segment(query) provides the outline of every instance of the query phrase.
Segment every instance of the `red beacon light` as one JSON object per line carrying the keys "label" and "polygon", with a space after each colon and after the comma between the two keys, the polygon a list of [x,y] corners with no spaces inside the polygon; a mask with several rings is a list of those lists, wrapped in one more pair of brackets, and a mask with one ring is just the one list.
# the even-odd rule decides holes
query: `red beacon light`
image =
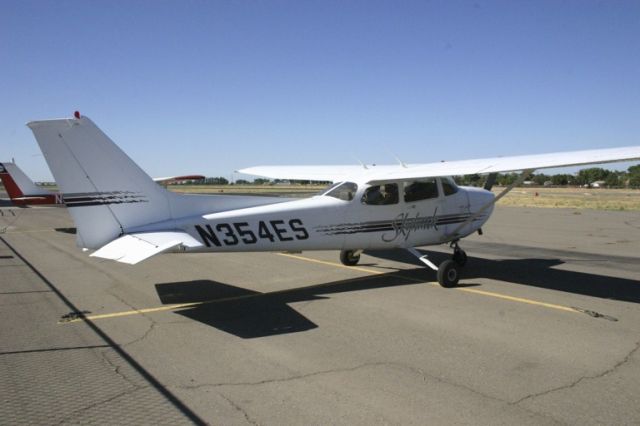
{"label": "red beacon light", "polygon": [[77,119],[80,119],[81,117],[81,115],[79,111],[75,111],[74,113],[74,117]]}

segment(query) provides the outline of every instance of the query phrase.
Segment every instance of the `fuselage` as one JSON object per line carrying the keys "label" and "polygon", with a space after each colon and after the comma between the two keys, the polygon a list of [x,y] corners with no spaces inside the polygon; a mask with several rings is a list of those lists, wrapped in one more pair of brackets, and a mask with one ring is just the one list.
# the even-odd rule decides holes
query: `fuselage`
{"label": "fuselage", "polygon": [[[402,248],[438,244],[462,238],[474,232],[484,224],[489,217],[493,207],[487,208],[475,218],[471,217],[494,199],[491,192],[476,188],[458,187],[448,178],[433,178],[424,182],[403,182],[372,185],[341,182],[320,195],[305,199],[284,202],[280,199],[274,199],[277,203],[237,209],[174,220],[174,229],[182,230],[201,242],[204,246],[183,251],[286,251]],[[131,231],[153,231],[153,227],[145,227]],[[157,225],[166,229],[166,223]]]}

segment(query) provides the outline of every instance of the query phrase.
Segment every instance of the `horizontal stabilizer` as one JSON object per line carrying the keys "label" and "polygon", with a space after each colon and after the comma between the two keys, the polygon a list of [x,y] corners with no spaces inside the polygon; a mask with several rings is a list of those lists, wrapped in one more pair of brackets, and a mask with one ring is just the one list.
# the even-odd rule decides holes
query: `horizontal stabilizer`
{"label": "horizontal stabilizer", "polygon": [[136,264],[150,257],[181,245],[188,247],[197,247],[203,245],[187,233],[170,231],[171,232],[156,232],[128,234],[118,238],[112,241],[90,255],[92,256],[107,259],[129,264]]}

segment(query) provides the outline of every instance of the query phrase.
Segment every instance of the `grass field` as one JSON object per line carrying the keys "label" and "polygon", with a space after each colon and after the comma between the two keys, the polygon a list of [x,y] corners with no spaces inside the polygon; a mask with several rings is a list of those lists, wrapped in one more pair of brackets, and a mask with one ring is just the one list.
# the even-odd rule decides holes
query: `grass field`
{"label": "grass field", "polygon": [[[625,210],[640,211],[640,190],[610,189],[564,188],[516,188],[499,201],[498,205],[507,206],[553,208],[565,208],[611,210]],[[169,188],[177,192],[196,193],[245,194],[302,197],[310,196],[319,192],[327,186],[320,185],[209,185],[174,185]],[[494,187],[493,191],[497,194],[504,189],[499,187]]]}
{"label": "grass field", "polygon": [[[509,206],[530,207],[563,208],[609,210],[627,210],[640,211],[640,190],[620,189],[554,188],[516,188],[498,202],[499,205]],[[493,188],[494,193],[499,193],[503,188]]]}

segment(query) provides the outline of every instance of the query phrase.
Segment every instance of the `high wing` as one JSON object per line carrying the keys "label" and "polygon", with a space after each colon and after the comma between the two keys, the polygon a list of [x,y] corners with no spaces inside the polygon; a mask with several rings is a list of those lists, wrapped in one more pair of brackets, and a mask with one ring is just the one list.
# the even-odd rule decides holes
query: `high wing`
{"label": "high wing", "polygon": [[396,170],[397,166],[367,166],[367,168],[361,165],[312,165],[308,166],[256,166],[235,171],[239,173],[264,177],[272,179],[303,180],[337,182],[345,180],[345,179],[365,173],[373,167],[383,167]]}
{"label": "high wing", "polygon": [[365,170],[364,166],[262,166],[243,169],[237,172],[257,175],[271,178],[305,180],[319,180],[336,182],[347,179],[361,178],[369,183],[374,183],[392,180],[396,181],[411,180],[428,177],[453,176],[462,175],[500,173],[584,165],[636,160],[640,160],[640,146],[553,153],[455,161],[446,161],[423,164],[368,166]]}

